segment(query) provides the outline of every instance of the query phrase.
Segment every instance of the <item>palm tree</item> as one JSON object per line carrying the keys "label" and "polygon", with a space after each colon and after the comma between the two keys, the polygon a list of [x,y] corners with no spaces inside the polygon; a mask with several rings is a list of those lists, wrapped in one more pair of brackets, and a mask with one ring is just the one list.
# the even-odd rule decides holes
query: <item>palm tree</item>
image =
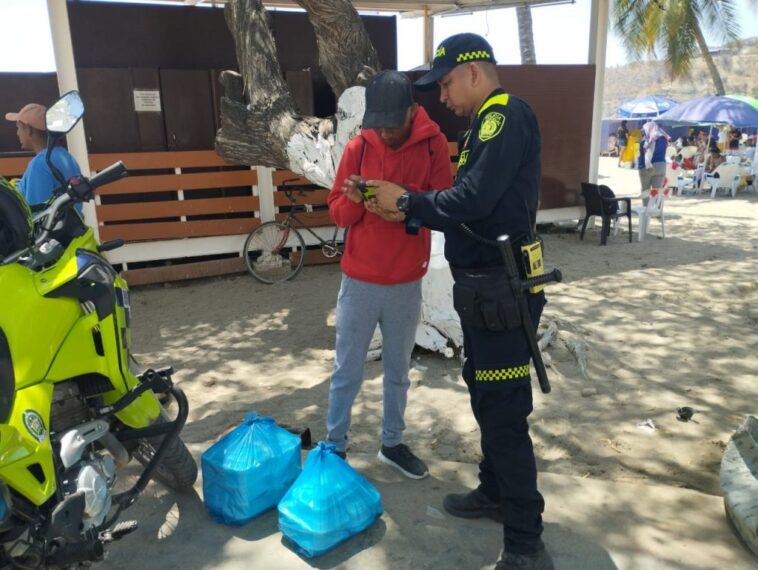
{"label": "palm tree", "polygon": [[522,65],[529,64],[536,64],[536,59],[533,35],[531,10],[529,4],[524,4],[516,7],[520,49],[521,55],[521,61]]}
{"label": "palm tree", "polygon": [[[704,59],[717,93],[722,96],[725,92],[723,82],[710,53],[703,32],[705,28],[724,43],[739,38],[739,24],[737,20],[737,0],[615,0],[612,9],[613,23],[629,54],[636,59],[641,59],[644,54],[655,54],[657,49],[661,49],[672,79],[687,75],[690,69],[692,60],[699,53]],[[757,0],[748,0],[754,5]]]}

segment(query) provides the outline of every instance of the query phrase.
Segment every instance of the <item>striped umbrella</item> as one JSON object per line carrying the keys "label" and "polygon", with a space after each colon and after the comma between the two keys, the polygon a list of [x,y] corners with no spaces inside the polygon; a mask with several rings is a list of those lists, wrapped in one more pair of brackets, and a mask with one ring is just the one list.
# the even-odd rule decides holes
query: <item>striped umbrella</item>
{"label": "striped umbrella", "polygon": [[674,107],[678,103],[670,99],[657,96],[645,96],[625,101],[616,111],[619,116],[632,119],[639,118],[654,118]]}

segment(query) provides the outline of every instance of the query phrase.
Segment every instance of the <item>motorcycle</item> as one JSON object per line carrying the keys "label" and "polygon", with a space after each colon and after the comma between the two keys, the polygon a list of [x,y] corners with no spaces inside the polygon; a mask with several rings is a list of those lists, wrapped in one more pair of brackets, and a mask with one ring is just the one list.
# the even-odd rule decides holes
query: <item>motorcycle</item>
{"label": "motorcycle", "polygon": [[[49,159],[53,147],[84,115],[84,106],[76,90],[66,94],[47,111],[48,148],[45,160],[62,186],[45,205],[33,211],[6,191],[0,202],[0,264],[0,568],[80,568],[103,558],[107,544],[136,530],[137,521],[117,522],[121,511],[132,505],[152,477],[177,491],[191,489],[197,477],[197,465],[179,435],[188,415],[188,401],[182,390],[173,383],[171,367],[134,372],[131,351],[129,287],[101,253],[123,245],[122,239],[98,244],[91,229],[85,225],[74,206],[92,199],[97,188],[126,176],[126,168],[120,161],[89,179],[80,175],[66,182]],[[133,457],[145,467],[134,486],[117,494],[114,488],[118,473]],[[173,420],[167,409],[173,402],[178,410]]]}

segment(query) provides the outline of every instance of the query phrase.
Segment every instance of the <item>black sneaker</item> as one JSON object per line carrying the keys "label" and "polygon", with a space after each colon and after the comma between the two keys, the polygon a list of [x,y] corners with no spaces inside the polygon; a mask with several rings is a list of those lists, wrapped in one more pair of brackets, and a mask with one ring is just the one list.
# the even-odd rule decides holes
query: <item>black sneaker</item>
{"label": "black sneaker", "polygon": [[413,479],[422,479],[428,476],[429,473],[426,464],[413,454],[405,443],[392,447],[387,447],[383,445],[377,456],[380,461],[397,469],[406,476]]}
{"label": "black sneaker", "polygon": [[443,503],[444,509],[450,514],[457,517],[470,519],[487,517],[499,523],[503,523],[503,515],[501,503],[492,501],[478,489],[476,489],[466,494],[450,494],[445,497]]}
{"label": "black sneaker", "polygon": [[554,570],[553,560],[545,548],[543,548],[537,552],[530,554],[525,554],[507,553],[500,559],[495,567],[495,570]]}

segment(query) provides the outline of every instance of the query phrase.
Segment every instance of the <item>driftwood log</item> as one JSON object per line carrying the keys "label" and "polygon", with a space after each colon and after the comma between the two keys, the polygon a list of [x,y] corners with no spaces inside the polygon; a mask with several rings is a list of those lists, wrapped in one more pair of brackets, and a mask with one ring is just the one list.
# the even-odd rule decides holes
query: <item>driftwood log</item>
{"label": "driftwood log", "polygon": [[307,12],[317,38],[320,68],[339,101],[336,116],[324,118],[302,116],[297,111],[276,56],[276,47],[266,11],[261,0],[229,0],[225,8],[225,17],[235,42],[240,73],[225,70],[221,76],[224,92],[221,101],[221,127],[217,133],[215,144],[216,152],[225,159],[238,164],[267,166],[292,170],[323,186],[330,187],[344,145],[359,130],[363,112],[363,84],[379,67],[378,58],[359,16],[348,0],[297,0]]}

